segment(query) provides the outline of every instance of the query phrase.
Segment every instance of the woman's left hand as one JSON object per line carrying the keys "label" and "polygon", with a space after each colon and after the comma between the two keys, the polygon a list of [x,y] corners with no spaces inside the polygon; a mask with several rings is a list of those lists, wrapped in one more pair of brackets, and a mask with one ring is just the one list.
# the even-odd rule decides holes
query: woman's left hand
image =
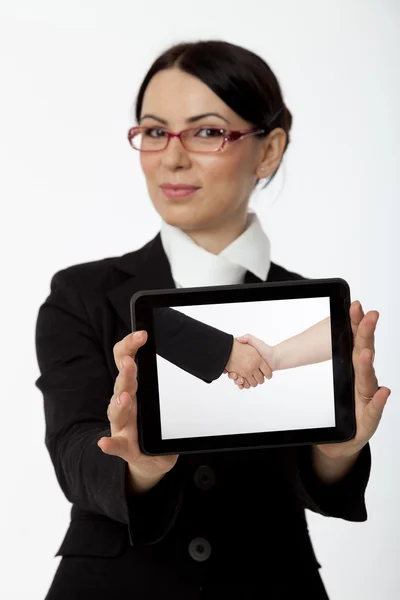
{"label": "woman's left hand", "polygon": [[375,355],[374,342],[374,334],[379,316],[378,311],[369,311],[365,316],[360,302],[356,301],[350,305],[350,316],[353,335],[353,349],[352,358],[355,375],[355,400],[356,432],[355,437],[346,442],[319,445],[315,446],[320,452],[329,458],[349,457],[357,454],[369,441],[377,429],[387,400],[392,391],[387,387],[379,387],[373,364]]}

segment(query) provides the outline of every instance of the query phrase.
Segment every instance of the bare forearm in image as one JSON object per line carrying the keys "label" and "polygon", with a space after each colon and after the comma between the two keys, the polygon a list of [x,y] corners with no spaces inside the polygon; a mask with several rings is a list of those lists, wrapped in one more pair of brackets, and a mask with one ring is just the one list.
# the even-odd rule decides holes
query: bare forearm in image
{"label": "bare forearm in image", "polygon": [[304,331],[292,337],[285,340],[274,347],[278,357],[278,370],[287,369],[326,361],[332,358],[331,334],[330,325],[330,317],[327,317]]}

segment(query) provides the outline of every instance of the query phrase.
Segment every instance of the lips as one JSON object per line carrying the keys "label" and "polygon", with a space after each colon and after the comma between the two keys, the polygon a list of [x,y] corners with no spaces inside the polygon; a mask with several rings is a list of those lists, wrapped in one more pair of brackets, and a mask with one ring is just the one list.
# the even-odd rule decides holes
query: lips
{"label": "lips", "polygon": [[198,186],[193,186],[181,184],[175,184],[177,185],[171,184],[164,184],[160,186],[164,189],[177,190],[191,191],[197,189],[199,189]]}
{"label": "lips", "polygon": [[189,186],[182,184],[172,185],[174,184],[165,184],[160,186],[162,191],[165,196],[171,200],[178,200],[178,199],[182,200],[190,198],[196,193],[199,188],[195,186]]}

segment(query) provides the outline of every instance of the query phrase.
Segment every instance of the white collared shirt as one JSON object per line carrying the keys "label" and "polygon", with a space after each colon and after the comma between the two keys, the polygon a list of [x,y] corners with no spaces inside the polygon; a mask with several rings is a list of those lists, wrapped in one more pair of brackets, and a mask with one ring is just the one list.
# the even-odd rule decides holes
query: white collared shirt
{"label": "white collared shirt", "polygon": [[170,264],[173,278],[177,288],[185,287],[196,287],[220,285],[229,285],[243,283],[247,271],[251,272],[263,281],[266,281],[270,266],[270,241],[262,227],[257,215],[249,211],[246,230],[235,240],[216,256],[195,243],[190,236],[181,230],[162,221],[160,234],[163,247]]}

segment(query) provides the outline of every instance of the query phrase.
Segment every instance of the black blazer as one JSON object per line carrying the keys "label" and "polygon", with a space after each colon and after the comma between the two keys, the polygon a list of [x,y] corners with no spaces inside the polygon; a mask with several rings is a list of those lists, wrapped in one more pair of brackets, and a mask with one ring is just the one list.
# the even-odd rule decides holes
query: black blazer
{"label": "black blazer", "polygon": [[[369,445],[365,446],[350,474],[333,486],[322,485],[311,468],[311,447],[263,449],[180,456],[174,468],[148,493],[135,497],[127,493],[127,463],[120,458],[107,455],[97,446],[97,441],[110,433],[107,409],[118,372],[113,355],[113,346],[131,331],[129,299],[137,290],[175,288],[170,268],[159,234],[141,249],[121,256],[77,265],[58,271],[51,279],[51,292],[39,309],[36,332],[36,351],[41,375],[34,383],[43,394],[46,425],[45,441],[61,489],[71,504],[71,523],[56,556],[62,557],[46,599],[112,598],[127,592],[133,598],[187,600],[203,598],[258,598],[292,599],[297,596],[318,599],[327,598],[318,570],[320,566],[314,554],[305,519],[305,508],[324,515],[354,521],[365,521],[367,517],[364,495],[370,472],[371,459]],[[272,262],[267,281],[305,279]],[[244,283],[261,281],[248,272]]]}

